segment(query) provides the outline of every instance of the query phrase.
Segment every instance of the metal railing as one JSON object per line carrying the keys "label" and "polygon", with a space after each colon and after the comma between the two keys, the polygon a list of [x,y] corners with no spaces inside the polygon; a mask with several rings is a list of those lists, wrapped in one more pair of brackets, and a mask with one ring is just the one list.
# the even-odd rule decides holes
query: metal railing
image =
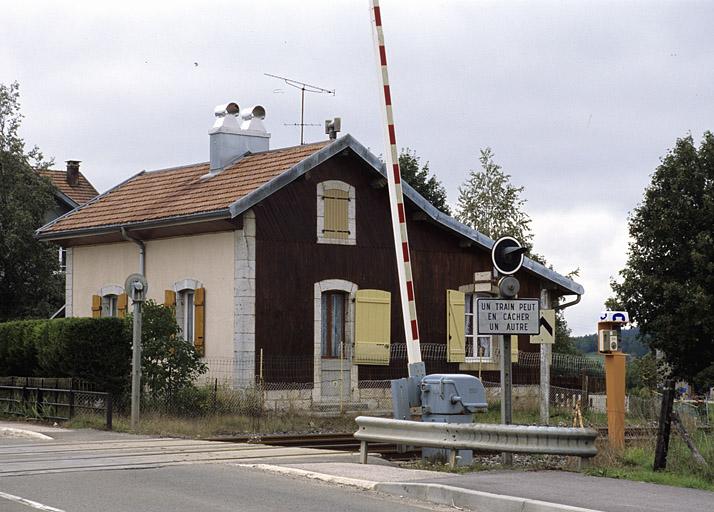
{"label": "metal railing", "polygon": [[354,437],[360,441],[360,463],[367,464],[368,442],[384,442],[423,447],[440,448],[450,450],[449,462],[453,467],[455,463],[458,449],[530,454],[568,455],[588,459],[598,454],[595,442],[599,432],[586,428],[574,428],[489,424],[456,424],[387,419],[374,417],[360,416],[355,420],[359,428]]}
{"label": "metal railing", "polygon": [[78,411],[103,412],[106,418],[106,426],[107,430],[112,430],[113,410],[112,397],[109,393],[69,389],[22,386],[0,386],[0,413],[5,414],[51,420],[67,421],[75,417]]}

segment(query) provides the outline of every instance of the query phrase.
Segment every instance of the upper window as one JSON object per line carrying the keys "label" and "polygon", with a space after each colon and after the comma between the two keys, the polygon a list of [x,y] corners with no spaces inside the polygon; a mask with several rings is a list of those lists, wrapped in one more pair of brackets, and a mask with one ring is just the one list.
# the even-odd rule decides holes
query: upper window
{"label": "upper window", "polygon": [[335,180],[329,180],[317,184],[317,243],[356,245],[356,219],[355,188],[347,183]]}
{"label": "upper window", "polygon": [[194,279],[185,279],[174,283],[173,289],[165,290],[165,296],[164,305],[175,308],[176,320],[180,328],[183,339],[193,344],[199,354],[203,357],[205,353],[205,289],[201,283]]}
{"label": "upper window", "polygon": [[67,252],[66,248],[60,246],[59,251],[58,257],[59,263],[59,271],[63,273],[65,273],[67,269]]}
{"label": "upper window", "polygon": [[465,362],[493,362],[493,341],[491,336],[478,336],[475,332],[475,319],[474,315],[475,307],[475,302],[478,297],[476,293],[467,293],[465,296],[464,313],[465,323],[464,335],[465,349]]}
{"label": "upper window", "polygon": [[340,291],[324,291],[321,296],[321,354],[323,358],[337,358],[345,355],[345,330],[346,308],[346,301],[347,293]]}
{"label": "upper window", "polygon": [[99,290],[99,295],[93,296],[92,303],[93,316],[98,317],[119,317],[123,318],[126,314],[127,310],[127,297],[122,287],[118,285],[106,285]]}

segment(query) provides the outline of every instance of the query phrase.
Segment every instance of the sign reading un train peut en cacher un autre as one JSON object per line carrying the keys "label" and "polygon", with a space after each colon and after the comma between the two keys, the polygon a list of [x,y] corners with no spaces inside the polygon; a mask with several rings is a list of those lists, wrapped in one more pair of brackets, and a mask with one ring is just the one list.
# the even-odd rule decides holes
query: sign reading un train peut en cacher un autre
{"label": "sign reading un train peut en cacher un autre", "polygon": [[538,334],[540,329],[539,322],[540,316],[539,311],[540,305],[538,299],[511,299],[477,298],[477,331],[479,335],[503,334],[507,335],[530,334]]}

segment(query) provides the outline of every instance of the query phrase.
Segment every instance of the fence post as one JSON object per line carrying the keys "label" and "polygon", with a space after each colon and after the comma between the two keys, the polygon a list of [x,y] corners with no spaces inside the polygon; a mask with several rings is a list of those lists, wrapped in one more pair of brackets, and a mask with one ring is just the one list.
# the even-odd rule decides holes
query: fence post
{"label": "fence post", "polygon": [[587,369],[583,368],[582,371],[582,405],[581,403],[582,413],[586,412],[589,406],[589,378],[587,374]]}
{"label": "fence post", "polygon": [[666,468],[666,461],[668,449],[671,427],[671,419],[674,397],[675,385],[674,380],[668,379],[665,383],[665,387],[663,391],[658,430],[655,457],[653,468],[655,471]]}
{"label": "fence post", "polygon": [[107,394],[105,399],[106,413],[106,426],[107,430],[112,430],[113,426],[113,402],[111,394]]}
{"label": "fence post", "polygon": [[36,412],[38,415],[40,417],[44,416],[44,398],[42,389],[38,387],[36,392],[36,401],[35,399],[36,407]]}
{"label": "fence post", "polygon": [[75,394],[72,385],[70,384],[68,406],[69,408],[68,419],[70,420],[74,417],[75,407]]}

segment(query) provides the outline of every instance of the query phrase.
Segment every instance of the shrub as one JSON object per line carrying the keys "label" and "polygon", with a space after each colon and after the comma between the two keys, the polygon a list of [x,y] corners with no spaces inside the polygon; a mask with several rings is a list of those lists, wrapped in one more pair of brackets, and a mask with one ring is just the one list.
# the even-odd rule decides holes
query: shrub
{"label": "shrub", "polygon": [[123,321],[115,318],[68,318],[64,319],[19,321],[0,323],[0,374],[7,375],[45,377],[71,377],[85,379],[95,384],[99,390],[106,391],[118,396],[124,393],[129,382],[131,354],[130,337]]}

